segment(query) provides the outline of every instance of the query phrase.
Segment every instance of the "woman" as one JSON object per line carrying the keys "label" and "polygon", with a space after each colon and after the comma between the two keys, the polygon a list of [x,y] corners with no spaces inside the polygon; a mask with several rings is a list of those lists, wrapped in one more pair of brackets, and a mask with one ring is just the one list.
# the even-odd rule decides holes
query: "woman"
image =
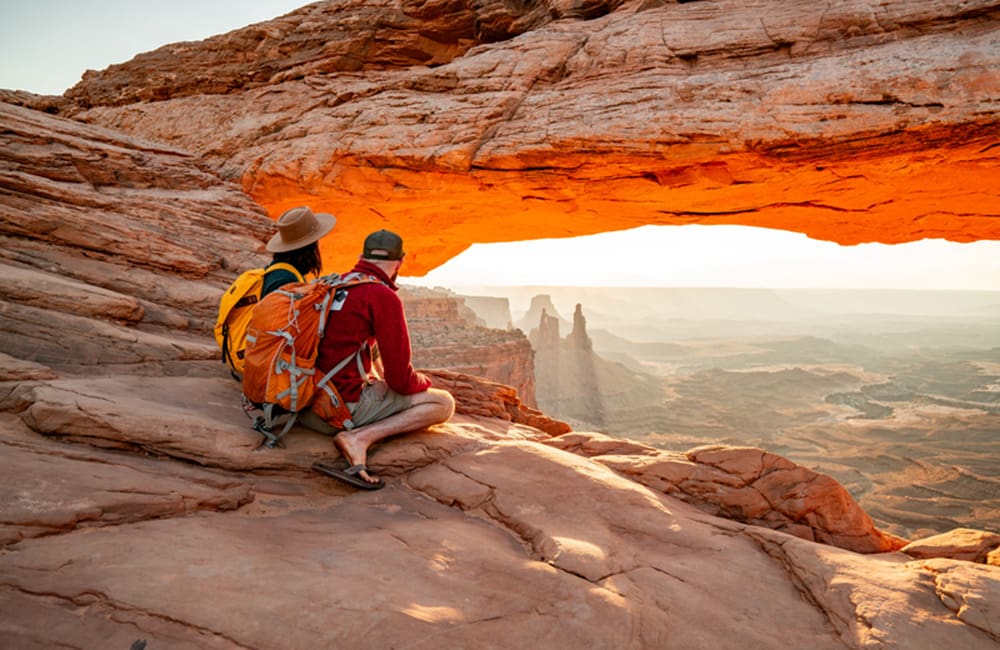
{"label": "woman", "polygon": [[274,254],[264,276],[261,298],[288,283],[303,281],[305,276],[309,274],[319,276],[323,270],[318,241],[332,230],[336,222],[335,216],[324,213],[314,213],[309,207],[301,206],[285,211],[278,220],[278,232],[267,242],[266,249]]}

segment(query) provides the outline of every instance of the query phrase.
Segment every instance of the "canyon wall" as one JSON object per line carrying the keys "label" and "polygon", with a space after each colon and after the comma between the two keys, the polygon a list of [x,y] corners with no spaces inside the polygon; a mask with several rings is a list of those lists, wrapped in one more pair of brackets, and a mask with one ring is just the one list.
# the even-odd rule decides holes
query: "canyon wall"
{"label": "canyon wall", "polygon": [[492,329],[476,324],[474,312],[467,313],[463,298],[450,293],[414,287],[403,287],[401,293],[411,334],[415,365],[424,368],[439,368],[482,377],[514,387],[523,402],[532,407],[536,406],[534,369],[534,352],[526,336],[518,330]]}
{"label": "canyon wall", "polygon": [[464,302],[486,326],[497,329],[514,329],[510,306],[509,299],[500,297],[461,295]]}
{"label": "canyon wall", "polygon": [[576,304],[572,328],[565,338],[560,334],[560,316],[555,312],[549,297],[542,295],[533,299],[526,319],[537,310],[539,315],[537,326],[530,331],[529,338],[535,351],[535,379],[538,406],[544,411],[574,424],[577,428],[619,432],[646,431],[652,429],[667,409],[668,396],[662,380],[602,357],[594,351],[592,342],[588,334],[582,305]]}
{"label": "canyon wall", "polygon": [[188,153],[160,144],[0,102],[0,268],[0,329],[5,354],[67,368],[106,365],[124,368],[155,362],[168,365],[183,360],[218,359],[216,345],[203,337],[214,325],[220,294],[238,271],[265,263],[261,243],[274,228],[261,209],[234,184],[222,182]]}

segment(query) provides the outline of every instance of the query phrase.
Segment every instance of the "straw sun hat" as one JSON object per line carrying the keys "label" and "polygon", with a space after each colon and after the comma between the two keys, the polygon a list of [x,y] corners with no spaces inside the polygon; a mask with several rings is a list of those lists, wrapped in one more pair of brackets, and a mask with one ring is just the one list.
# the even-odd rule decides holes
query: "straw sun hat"
{"label": "straw sun hat", "polygon": [[302,206],[290,209],[281,215],[277,222],[279,231],[267,242],[266,249],[271,252],[285,252],[295,250],[311,244],[317,241],[332,230],[336,222],[336,218],[332,214],[320,213],[314,213],[309,207]]}

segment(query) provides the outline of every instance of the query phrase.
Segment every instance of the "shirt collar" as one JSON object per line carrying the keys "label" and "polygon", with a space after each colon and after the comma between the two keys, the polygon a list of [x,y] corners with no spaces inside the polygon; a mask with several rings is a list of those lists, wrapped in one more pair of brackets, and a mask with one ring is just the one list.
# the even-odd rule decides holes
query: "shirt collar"
{"label": "shirt collar", "polygon": [[378,266],[361,258],[352,271],[375,276],[394,291],[398,291],[398,287],[386,273]]}

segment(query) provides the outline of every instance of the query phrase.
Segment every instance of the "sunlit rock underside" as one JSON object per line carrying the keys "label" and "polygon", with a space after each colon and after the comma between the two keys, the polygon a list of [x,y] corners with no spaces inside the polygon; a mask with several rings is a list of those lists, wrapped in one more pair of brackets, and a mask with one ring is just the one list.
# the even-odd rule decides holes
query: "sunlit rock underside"
{"label": "sunlit rock underside", "polygon": [[841,243],[1000,239],[997,174],[1000,121],[1000,1],[795,3],[763,1],[529,3],[407,2],[369,1],[319,2],[280,18],[199,42],[170,45],[86,77],[66,94],[77,117],[196,152],[226,178],[235,178],[273,216],[302,202],[339,216],[338,237],[328,242],[325,255],[341,267],[355,258],[358,240],[373,227],[394,227],[409,243],[408,273],[420,273],[439,265],[474,243],[579,235],[652,224],[740,224],[785,229]]}

